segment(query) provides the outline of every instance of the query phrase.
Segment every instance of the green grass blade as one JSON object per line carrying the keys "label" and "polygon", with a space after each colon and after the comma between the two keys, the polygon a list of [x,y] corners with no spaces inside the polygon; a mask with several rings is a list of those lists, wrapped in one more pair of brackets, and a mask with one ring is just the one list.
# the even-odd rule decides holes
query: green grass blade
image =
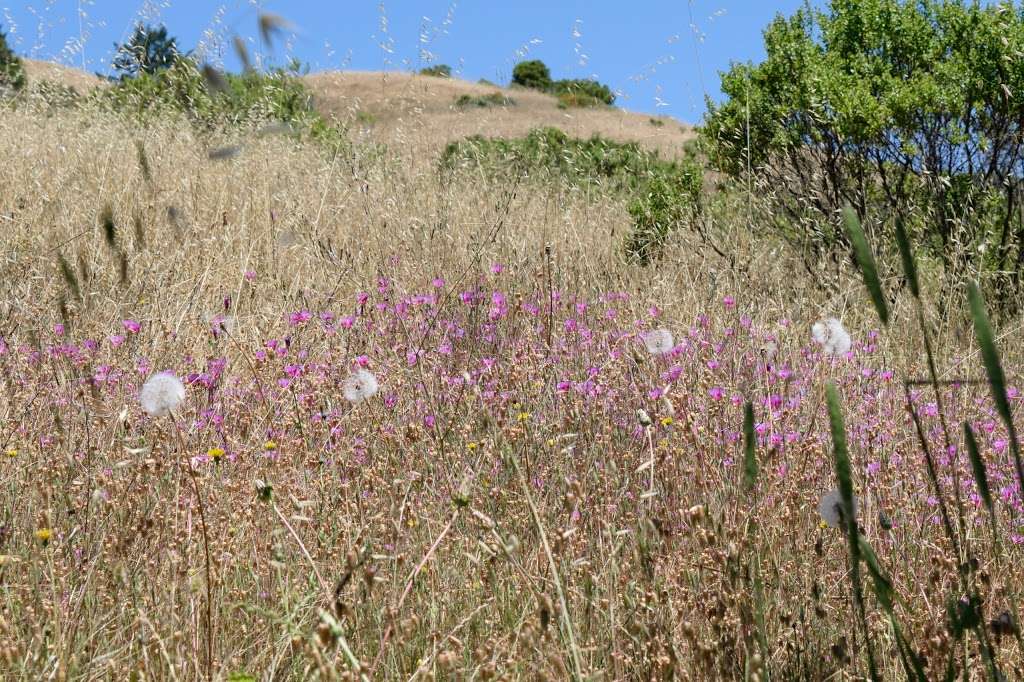
{"label": "green grass blade", "polygon": [[66,284],[78,301],[83,301],[82,291],[77,278],[72,267],[62,254],[58,254],[58,266]]}
{"label": "green grass blade", "polygon": [[1008,425],[1012,424],[1011,412],[1005,389],[1005,377],[995,343],[993,331],[988,319],[983,298],[976,283],[970,282],[968,291],[969,303],[976,336],[988,378],[994,402],[1002,418]]}
{"label": "green grass blade", "polygon": [[745,405],[744,412],[744,442],[745,448],[744,471],[744,482],[745,486],[748,490],[752,490],[756,484],[758,473],[758,466],[755,453],[756,442],[756,438],[754,426],[754,415],[752,403],[748,401]]}
{"label": "green grass blade", "polygon": [[905,230],[902,219],[897,219],[896,224],[896,239],[901,258],[903,270],[907,283],[912,295],[916,298],[920,298],[920,292],[915,260],[912,252],[909,238]]}
{"label": "green grass blade", "polygon": [[843,507],[843,516],[846,523],[851,547],[851,554],[859,557],[859,548],[854,510],[852,476],[840,399],[834,384],[830,382],[827,387],[827,399],[831,433],[833,442],[836,475]]}
{"label": "green grass blade", "polygon": [[979,448],[973,431],[969,424],[965,421],[964,426],[965,439],[968,452],[970,458],[975,481],[980,495],[990,514],[994,514],[994,508],[984,463],[981,457]]}
{"label": "green grass blade", "polygon": [[116,226],[113,217],[113,210],[110,204],[106,204],[101,213],[100,220],[103,231],[104,238],[108,247],[112,250],[116,249]]}
{"label": "green grass blade", "polygon": [[875,658],[873,645],[867,625],[863,589],[860,570],[861,554],[858,530],[854,510],[852,474],[840,398],[834,383],[828,382],[826,392],[830,426],[833,443],[835,471],[840,492],[850,558],[850,576],[855,604],[865,639],[869,668],[870,678],[875,681],[880,679]]}
{"label": "green grass blade", "polygon": [[855,256],[861,271],[865,285],[870,295],[878,316],[884,325],[888,325],[889,314],[886,301],[877,272],[875,261],[858,219],[851,207],[847,206],[843,210],[843,219],[846,232],[854,251]]}
{"label": "green grass blade", "polygon": [[892,615],[895,596],[893,585],[882,569],[877,557],[870,545],[864,538],[860,536],[859,541],[860,553],[868,567],[876,597],[887,614]]}

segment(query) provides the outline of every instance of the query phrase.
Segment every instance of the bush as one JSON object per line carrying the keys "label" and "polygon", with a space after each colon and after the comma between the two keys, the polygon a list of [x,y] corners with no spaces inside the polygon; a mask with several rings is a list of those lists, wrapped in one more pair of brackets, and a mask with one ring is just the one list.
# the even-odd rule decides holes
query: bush
{"label": "bush", "polygon": [[593,107],[604,106],[604,102],[601,101],[588,94],[576,92],[564,92],[557,95],[558,104],[557,105],[559,109]]}
{"label": "bush", "polygon": [[639,196],[630,203],[628,211],[633,220],[634,228],[625,245],[626,254],[638,262],[645,265],[657,257],[671,232],[687,225],[696,218],[701,209],[700,197],[703,183],[702,174],[698,166],[691,164],[679,166],[678,172],[658,175],[652,178]]}
{"label": "bush", "polygon": [[494,92],[486,95],[476,96],[465,94],[458,96],[455,101],[456,106],[461,107],[469,107],[473,106],[482,108],[494,106],[511,106],[515,104],[513,99],[498,92]]}
{"label": "bush", "polygon": [[530,60],[521,62],[515,65],[512,76],[512,82],[517,85],[527,88],[535,89],[546,91],[550,88],[552,83],[550,71],[546,65],[540,60]]}
{"label": "bush", "polygon": [[633,228],[624,245],[627,256],[644,266],[656,257],[672,231],[691,224],[702,212],[700,200],[703,177],[701,167],[692,161],[680,162],[661,159],[656,152],[644,150],[635,143],[618,143],[596,135],[586,140],[571,138],[556,128],[543,128],[531,131],[526,137],[516,139],[475,136],[447,145],[441,157],[440,166],[443,173],[451,173],[463,168],[480,169],[493,176],[512,174],[525,175],[544,185],[556,180],[575,186],[598,185],[609,192],[622,195],[628,202],[628,211],[633,221]]}
{"label": "bush", "polygon": [[312,97],[301,80],[292,72],[279,69],[269,72],[248,71],[242,74],[223,74],[225,88],[223,92],[211,91],[200,69],[189,57],[179,57],[172,67],[153,74],[143,74],[94,91],[87,100],[106,110],[122,114],[145,123],[153,119],[170,115],[183,117],[196,127],[208,130],[237,126],[253,127],[270,122],[287,123],[295,133],[324,147],[328,152],[336,153],[347,148],[348,142],[343,131],[312,109]]}
{"label": "bush", "polygon": [[612,105],[616,97],[609,87],[596,81],[587,79],[565,79],[553,82],[550,87],[551,92],[560,96],[565,95],[584,103],[582,106],[592,106],[596,104]]}
{"label": "bush", "polygon": [[513,71],[512,83],[524,87],[538,90],[554,95],[558,98],[560,107],[572,107],[610,105],[615,102],[615,96],[609,87],[591,79],[564,79],[553,82],[548,68],[541,60],[532,60],[517,63]]}
{"label": "bush", "polygon": [[172,67],[183,54],[178,50],[175,38],[168,36],[166,28],[162,25],[154,27],[140,23],[136,25],[131,38],[124,44],[114,44],[115,55],[112,65],[122,80],[146,74],[151,75]]}
{"label": "bush", "polygon": [[0,31],[0,96],[5,91],[18,91],[24,88],[27,82],[23,65],[20,58],[10,49],[6,39],[6,34]]}
{"label": "bush", "polygon": [[1002,5],[967,3],[960,0],[833,0],[825,11],[802,9],[789,18],[777,17],[764,33],[767,58],[759,64],[735,64],[722,78],[723,104],[711,106],[701,133],[712,163],[727,174],[741,178],[749,167],[763,187],[770,188],[778,223],[814,264],[849,250],[837,216],[843,204],[852,205],[876,244],[886,244],[894,220],[903,220],[941,269],[947,295],[962,278],[986,273],[992,299],[1007,305],[1020,299],[1024,266],[1024,224],[1022,220],[1024,148],[1020,113],[1024,108],[1024,68],[1018,56],[1024,48],[1024,12]]}
{"label": "bush", "polygon": [[194,124],[206,127],[268,121],[295,123],[307,121],[313,114],[310,95],[301,81],[287,72],[280,70],[264,73],[252,71],[238,75],[225,73],[226,91],[210,92],[199,68],[190,58],[179,57],[171,67],[154,73],[141,73],[136,77],[120,81],[107,88],[96,91],[93,96],[102,107],[142,119],[174,113],[182,114]]}
{"label": "bush", "polygon": [[420,75],[435,77],[450,78],[452,73],[452,70],[450,66],[446,64],[441,64],[423,68],[419,72]]}

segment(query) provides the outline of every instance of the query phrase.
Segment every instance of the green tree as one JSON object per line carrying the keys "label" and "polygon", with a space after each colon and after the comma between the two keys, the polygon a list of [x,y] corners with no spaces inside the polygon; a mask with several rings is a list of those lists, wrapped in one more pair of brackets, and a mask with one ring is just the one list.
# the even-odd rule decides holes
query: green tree
{"label": "green tree", "polygon": [[177,47],[176,38],[168,36],[166,27],[144,25],[140,23],[136,25],[131,38],[124,44],[115,44],[115,55],[112,65],[122,80],[142,74],[154,74],[162,70],[170,68],[182,54]]}
{"label": "green tree", "polygon": [[20,58],[10,49],[6,39],[6,34],[0,31],[0,91],[8,90],[19,91],[27,84],[23,65]]}
{"label": "green tree", "polygon": [[513,69],[512,82],[523,87],[547,91],[551,86],[552,82],[549,68],[541,60],[530,60],[517,63]]}
{"label": "green tree", "polygon": [[[886,236],[894,220],[902,219],[941,266],[948,292],[967,275],[987,274],[986,281],[1005,304],[1019,298],[1024,270],[1024,59],[1024,10],[1010,2],[988,5],[960,0],[833,0],[821,11],[807,5],[790,17],[778,16],[763,33],[767,57],[762,63],[734,64],[722,77],[723,104],[710,106],[701,133],[713,165],[737,178],[749,171],[771,192],[779,228],[798,243],[812,262],[848,249],[839,223],[839,210],[850,203],[873,237]],[[892,241],[875,238],[876,246]]]}

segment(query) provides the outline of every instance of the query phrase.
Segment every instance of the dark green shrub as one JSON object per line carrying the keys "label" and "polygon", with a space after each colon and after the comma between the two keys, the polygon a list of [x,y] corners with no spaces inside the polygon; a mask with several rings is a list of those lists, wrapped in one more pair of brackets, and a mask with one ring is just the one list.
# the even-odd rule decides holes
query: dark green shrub
{"label": "dark green shrub", "polygon": [[466,94],[458,96],[455,101],[456,106],[464,108],[467,107],[476,107],[483,108],[495,106],[511,106],[515,104],[513,99],[498,92],[475,96]]}
{"label": "dark green shrub", "polygon": [[562,109],[571,108],[579,108],[605,106],[604,102],[588,94],[580,92],[563,92],[557,94],[558,108]]}
{"label": "dark green shrub", "polygon": [[627,255],[644,266],[657,257],[671,232],[686,226],[697,217],[701,209],[702,174],[695,164],[680,165],[678,172],[670,174],[660,174],[652,178],[640,194],[629,204],[628,211],[633,221],[633,230],[626,241],[625,248]]}
{"label": "dark green shrub", "polygon": [[609,87],[596,81],[587,79],[565,79],[552,82],[550,92],[559,96],[561,102],[564,94],[567,105],[570,100],[581,102],[575,106],[592,106],[596,104],[612,105],[616,97]]}
{"label": "dark green shrub", "polygon": [[24,88],[27,82],[23,65],[20,58],[10,49],[6,39],[6,34],[0,31],[0,96],[5,91],[18,91]]}
{"label": "dark green shrub", "polygon": [[1024,222],[1020,208],[1024,201],[1024,139],[1021,115],[1024,105],[1024,11],[1007,4],[969,3],[962,0],[832,0],[823,11],[804,7],[789,18],[777,17],[764,33],[767,58],[760,63],[735,64],[722,78],[723,104],[711,106],[701,134],[713,165],[735,178],[753,172],[752,180],[769,191],[777,224],[814,265],[849,251],[837,217],[843,205],[852,205],[874,244],[890,245],[892,224],[901,219],[944,277],[946,293],[959,289],[961,279],[982,274],[992,294],[988,300],[1013,305],[1024,288]]}
{"label": "dark green shrub", "polygon": [[172,67],[182,55],[178,48],[174,37],[168,36],[166,27],[144,25],[140,23],[136,25],[131,38],[123,44],[114,44],[115,56],[112,63],[114,70],[124,79],[146,74],[151,75]]}
{"label": "dark green shrub", "polygon": [[512,77],[512,82],[518,86],[545,91],[549,89],[552,83],[550,71],[546,65],[540,60],[531,60],[520,62],[514,66]]}
{"label": "dark green shrub", "polygon": [[420,69],[419,74],[422,75],[435,77],[450,78],[452,73],[452,70],[450,66],[446,64],[439,64]]}

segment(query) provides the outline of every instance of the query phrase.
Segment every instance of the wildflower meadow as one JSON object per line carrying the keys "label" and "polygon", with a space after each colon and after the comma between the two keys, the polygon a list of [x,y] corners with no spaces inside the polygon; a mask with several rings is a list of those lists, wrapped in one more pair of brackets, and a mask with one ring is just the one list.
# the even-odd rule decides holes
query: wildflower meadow
{"label": "wildflower meadow", "polygon": [[[439,169],[442,142],[414,118],[396,126],[399,143],[360,139],[362,117],[275,122],[263,110],[231,125],[210,126],[174,109],[141,120],[93,102],[60,108],[37,93],[0,111],[0,680],[651,680],[1018,679],[1024,672],[1019,612],[1024,594],[1024,500],[1018,431],[1024,404],[1019,318],[998,312],[987,289],[965,276],[950,299],[919,234],[897,225],[892,241],[847,207],[836,222],[848,248],[832,286],[824,286],[780,238],[772,240],[749,229],[753,209],[769,211],[751,184],[704,190],[707,213],[650,241],[659,251],[641,264],[623,251],[633,213],[659,224],[656,204],[638,206],[672,183],[658,176],[643,186],[556,176],[515,156],[498,169],[468,163]],[[195,80],[213,93],[222,75]],[[487,116],[484,104],[457,115]]]}

